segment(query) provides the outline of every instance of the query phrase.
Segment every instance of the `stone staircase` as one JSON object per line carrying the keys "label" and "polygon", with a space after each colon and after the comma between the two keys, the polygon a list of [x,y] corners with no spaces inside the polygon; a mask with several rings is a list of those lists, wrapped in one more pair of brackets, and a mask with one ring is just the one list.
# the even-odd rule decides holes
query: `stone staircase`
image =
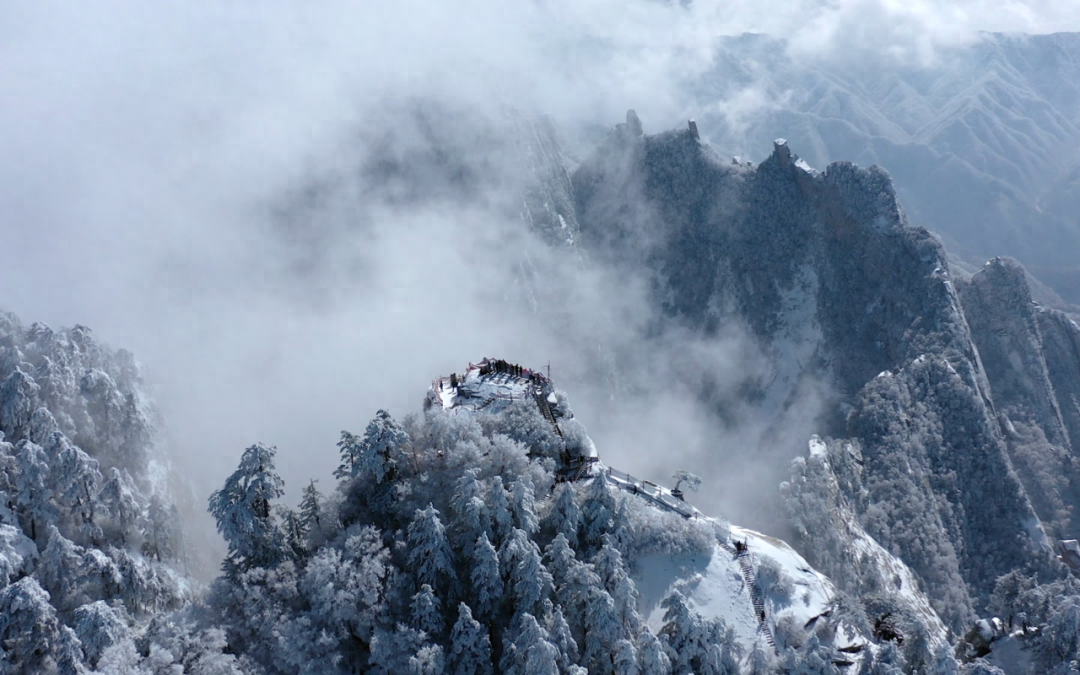
{"label": "stone staircase", "polygon": [[541,392],[537,392],[534,396],[539,409],[543,417],[551,423],[556,433],[562,438],[563,435],[558,425],[556,418],[552,409],[546,398]]}
{"label": "stone staircase", "polygon": [[764,598],[760,588],[756,582],[750,554],[746,551],[739,552],[724,541],[719,544],[727,551],[733,555],[740,566],[744,579],[749,589],[756,620],[758,621],[759,629],[768,644],[776,651],[776,646],[774,638],[765,618],[765,609]]}

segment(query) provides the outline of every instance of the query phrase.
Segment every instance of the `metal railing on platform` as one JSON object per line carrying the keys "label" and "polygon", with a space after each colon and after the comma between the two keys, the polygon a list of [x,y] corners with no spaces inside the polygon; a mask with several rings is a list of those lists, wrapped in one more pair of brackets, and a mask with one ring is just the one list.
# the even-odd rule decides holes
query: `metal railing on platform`
{"label": "metal railing on platform", "polygon": [[651,501],[667,509],[689,518],[698,517],[699,511],[684,501],[675,497],[663,490],[655,483],[637,478],[627,473],[618,471],[610,467],[604,472],[609,482],[623,490],[642,495]]}

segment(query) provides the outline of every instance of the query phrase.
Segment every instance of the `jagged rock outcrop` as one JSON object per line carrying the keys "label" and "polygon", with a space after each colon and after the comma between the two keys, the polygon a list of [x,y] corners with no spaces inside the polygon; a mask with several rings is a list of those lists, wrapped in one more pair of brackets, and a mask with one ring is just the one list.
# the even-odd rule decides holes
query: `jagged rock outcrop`
{"label": "jagged rock outcrop", "polygon": [[1044,358],[1063,423],[1067,431],[1075,456],[1080,442],[1080,371],[1080,326],[1063,312],[1039,307],[1037,314]]}
{"label": "jagged rock outcrop", "polygon": [[[1017,257],[1038,277],[1075,305],[1079,299],[1076,214],[1080,203],[1080,87],[1080,33],[1038,35],[982,33],[977,39],[939,50],[932,65],[919,60],[867,63],[860,59],[799,58],[783,39],[757,33],[717,39],[712,70],[703,74],[695,88],[703,136],[725,156],[766,157],[778,131],[812,164],[819,167],[840,159],[884,166],[892,175],[901,200],[913,221],[947,238],[950,252],[977,266],[996,255],[1007,254]],[[717,101],[763,101],[759,107],[721,106]]]}
{"label": "jagged rock outcrop", "polygon": [[[993,398],[1011,458],[1043,523],[1058,536],[1072,532],[1075,510],[1080,504],[1080,471],[1050,373],[1066,393],[1075,387],[1080,371],[1075,354],[1068,354],[1068,319],[1053,310],[1042,310],[1033,303],[1023,268],[1013,260],[995,257],[968,281],[959,283],[964,310],[988,377]],[[1044,348],[1043,324],[1054,337],[1053,368]]]}
{"label": "jagged rock outcrop", "polygon": [[[529,228],[541,236],[548,243],[556,246],[575,247],[579,228],[574,207],[572,185],[560,145],[556,128],[550,117],[529,118],[513,112],[508,114],[516,158],[523,174],[527,176],[522,196],[522,216]],[[641,133],[640,121],[637,120],[637,134]]]}
{"label": "jagged rock outcrop", "polygon": [[[731,322],[744,322],[765,347],[772,366],[767,377],[751,378],[743,389],[762,413],[780,420],[813,381],[826,381],[833,390],[815,427],[820,433],[859,439],[863,463],[858,484],[850,486],[862,526],[889,551],[902,557],[920,578],[945,621],[955,627],[965,624],[990,594],[995,577],[1017,567],[1045,567],[1051,555],[1035,508],[1013,466],[990,387],[941,243],[925,229],[909,225],[888,175],[878,168],[862,169],[844,161],[815,172],[778,140],[772,155],[757,167],[723,162],[687,130],[639,137],[619,127],[573,174],[583,246],[591,253],[651,276],[656,300],[670,319],[709,335]],[[1049,438],[1065,438],[1061,415],[1044,415],[1051,406],[1032,404],[1033,426],[1047,425]],[[1047,401],[1047,382],[1015,397]],[[1049,489],[1062,501],[1061,484]],[[993,380],[1000,376],[996,355]],[[1036,327],[1033,315],[1023,325]]]}

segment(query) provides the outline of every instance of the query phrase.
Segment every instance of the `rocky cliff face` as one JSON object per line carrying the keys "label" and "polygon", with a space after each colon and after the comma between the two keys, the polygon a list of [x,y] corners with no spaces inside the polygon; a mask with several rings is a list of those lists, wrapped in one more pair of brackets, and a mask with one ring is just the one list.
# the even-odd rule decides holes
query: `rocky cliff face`
{"label": "rocky cliff face", "polygon": [[[755,158],[767,155],[771,140],[780,128],[811,163],[818,167],[839,159],[884,166],[891,174],[907,211],[918,223],[948,238],[951,252],[977,266],[990,257],[1006,253],[1015,257],[1072,303],[1077,303],[1077,208],[1080,204],[1080,115],[1078,77],[1080,70],[1080,34],[1062,33],[1050,35],[984,34],[974,43],[943,49],[933,64],[867,64],[856,58],[823,63],[792,57],[784,40],[750,34],[718,40],[713,70],[702,77],[695,90],[704,117],[701,125],[707,139],[726,153]],[[769,102],[749,114],[716,103],[749,99]]]}
{"label": "rocky cliff face", "polygon": [[[1029,493],[1040,518],[1052,533],[1061,536],[1072,532],[1080,485],[1080,474],[1058,397],[1058,387],[1067,395],[1076,385],[1078,369],[1075,353],[1069,354],[1068,344],[1075,325],[1059,312],[1039,308],[1033,302],[1020,265],[1013,261],[999,258],[991,261],[968,281],[960,285],[965,312],[989,379],[994,402],[1010,456]],[[1052,336],[1053,354],[1046,353],[1043,325]]]}
{"label": "rocky cliff face", "polygon": [[[953,280],[942,243],[923,228],[910,226],[886,172],[841,162],[815,172],[778,140],[772,154],[758,166],[723,161],[688,130],[640,136],[627,124],[618,127],[572,177],[583,245],[592,254],[651,277],[655,301],[669,320],[712,335],[729,323],[744,323],[761,342],[771,363],[768,376],[749,379],[744,388],[760,412],[779,420],[809,392],[808,382],[825,383],[823,412],[813,425],[821,434],[850,437],[862,448],[858,476],[844,483],[863,528],[916,572],[946,622],[958,628],[987,599],[996,577],[1018,567],[1046,568],[1051,558],[1042,523],[1058,534],[1071,527],[1074,461],[1058,391],[1070,397],[1069,424],[1075,425],[1077,330],[1063,315],[1035,309],[1019,266],[996,262],[970,280]],[[754,450],[728,448],[753,460]]]}

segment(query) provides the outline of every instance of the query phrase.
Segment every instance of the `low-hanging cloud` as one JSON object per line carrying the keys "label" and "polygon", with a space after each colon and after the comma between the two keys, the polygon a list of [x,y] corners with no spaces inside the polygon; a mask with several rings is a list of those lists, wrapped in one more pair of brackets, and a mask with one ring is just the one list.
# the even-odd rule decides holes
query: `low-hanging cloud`
{"label": "low-hanging cloud", "polygon": [[[340,428],[359,430],[380,406],[399,414],[415,411],[429,379],[489,354],[539,366],[551,360],[555,374],[586,370],[607,349],[622,350],[633,392],[618,424],[589,420],[605,412],[602,384],[579,395],[584,422],[624,453],[628,468],[661,477],[652,452],[667,424],[692,471],[727,430],[693,398],[693,371],[679,371],[678,356],[689,349],[722,380],[752,377],[753,345],[738,335],[705,346],[675,332],[645,345],[636,342],[650,321],[645,282],[559,258],[523,230],[514,208],[519,166],[503,143],[507,109],[551,114],[571,138],[587,138],[634,107],[652,132],[683,122],[698,106],[684,87],[709,68],[716,36],[756,30],[787,37],[792,51],[814,59],[875,51],[883,57],[924,63],[938,47],[973,39],[980,29],[1080,29],[1080,16],[1060,3],[867,1],[729,3],[574,0],[355,3],[272,1],[268,2],[40,3],[7,6],[0,28],[0,201],[5,259],[0,269],[1,304],[28,321],[91,325],[108,343],[129,348],[143,361],[169,423],[169,444],[205,494],[218,485],[243,447],[258,439],[280,445],[282,470],[295,488],[310,476],[328,476],[336,461],[334,443]],[[554,329],[513,287],[524,250],[544,258],[537,267],[561,276],[573,335]],[[429,105],[446,144],[425,156],[433,175],[405,175],[399,183],[373,184],[371,163],[428,153],[431,138],[413,111]],[[467,198],[437,189],[448,176],[471,181]],[[745,116],[768,101],[750,94],[732,109]],[[668,374],[663,387],[644,383]]]}

